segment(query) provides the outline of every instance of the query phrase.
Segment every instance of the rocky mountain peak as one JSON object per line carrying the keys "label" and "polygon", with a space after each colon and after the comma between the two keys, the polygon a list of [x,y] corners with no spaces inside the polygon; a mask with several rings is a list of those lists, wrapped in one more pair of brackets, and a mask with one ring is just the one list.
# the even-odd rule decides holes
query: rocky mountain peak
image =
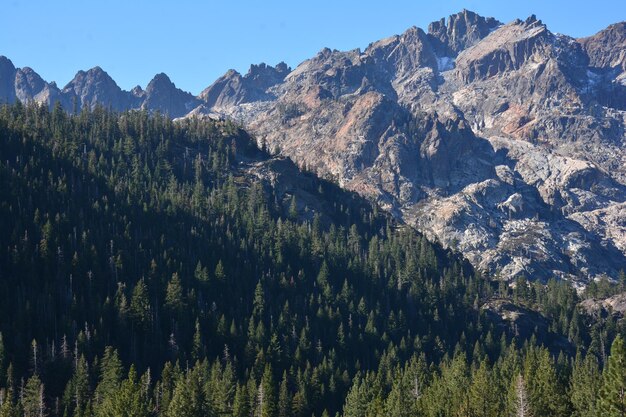
{"label": "rocky mountain peak", "polygon": [[281,83],[292,70],[283,61],[275,67],[273,67],[264,63],[251,65],[245,76],[233,69],[228,70],[225,74],[204,90],[199,94],[198,98],[205,102],[204,106],[214,107],[218,108],[265,99],[268,95],[266,90],[277,84]]}
{"label": "rocky mountain peak", "polygon": [[443,18],[430,24],[428,28],[428,33],[432,40],[437,53],[441,56],[455,56],[461,51],[475,44],[485,37],[501,23],[495,19],[490,17],[485,18],[471,11],[465,9],[460,12],[449,16],[447,21]]}
{"label": "rocky mountain peak", "polygon": [[626,71],[626,20],[609,26],[605,29],[592,36],[578,40],[582,45],[590,60],[590,66],[603,69],[618,68],[622,71]]}
{"label": "rocky mountain peak", "polygon": [[176,88],[174,84],[170,79],[165,73],[156,74],[146,87],[146,92],[149,93],[153,92],[158,89],[167,89],[167,90]]}
{"label": "rocky mountain peak", "polygon": [[131,104],[131,97],[129,92],[123,92],[120,88],[107,72],[97,65],[87,71],[79,71],[73,79],[64,87],[63,92],[75,96],[81,108],[85,106],[92,109],[98,105],[102,105],[108,107],[118,110],[129,108]]}
{"label": "rocky mountain peak", "polygon": [[11,60],[4,56],[0,56],[0,103],[5,102],[13,102],[15,99],[14,81],[16,72],[16,69]]}
{"label": "rocky mountain peak", "polygon": [[244,77],[247,80],[250,87],[264,90],[284,80],[284,79],[291,70],[283,61],[275,67],[270,66],[263,63],[256,65],[251,65],[248,72]]}
{"label": "rocky mountain peak", "polygon": [[133,96],[140,98],[144,96],[145,95],[145,91],[143,90],[141,86],[138,85],[134,87],[130,91]]}
{"label": "rocky mountain peak", "polygon": [[158,111],[174,118],[182,116],[188,113],[200,103],[194,96],[177,88],[167,75],[163,73],[159,73],[150,81],[143,95],[145,98],[141,105],[141,108],[152,111]]}
{"label": "rocky mountain peak", "polygon": [[[626,230],[622,225],[626,217],[626,172],[623,167],[626,123],[618,109],[600,110],[595,92],[613,80],[594,73],[580,43],[567,36],[552,34],[536,15],[504,24],[466,10],[431,24],[427,34],[415,26],[400,34],[371,43],[365,50],[338,51],[326,48],[296,67],[282,82],[244,98],[247,77],[233,78],[219,86],[220,106],[207,105],[205,112],[217,112],[244,122],[260,141],[320,175],[373,200],[432,239],[461,252],[479,269],[498,271],[503,279],[525,276],[537,279],[556,277],[587,280],[604,275],[613,276],[626,265]],[[626,48],[620,45],[619,36],[606,34],[602,45],[615,45],[617,58]]]}

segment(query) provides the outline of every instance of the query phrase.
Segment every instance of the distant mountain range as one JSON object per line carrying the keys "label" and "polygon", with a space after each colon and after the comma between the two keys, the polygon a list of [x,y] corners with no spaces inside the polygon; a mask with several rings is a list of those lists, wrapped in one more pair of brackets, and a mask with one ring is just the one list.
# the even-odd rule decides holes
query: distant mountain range
{"label": "distant mountain range", "polygon": [[116,110],[139,109],[164,112],[174,118],[194,116],[232,118],[242,122],[270,151],[281,153],[309,170],[373,200],[430,238],[464,254],[475,266],[509,279],[522,275],[541,280],[555,276],[581,283],[603,276],[616,277],[626,263],[626,22],[617,23],[588,38],[576,39],[552,32],[534,16],[505,24],[466,10],[430,24],[427,32],[414,27],[399,35],[371,43],[365,50],[340,51],[325,49],[293,70],[282,62],[276,66],[253,65],[245,76],[231,69],[196,97],[177,88],[165,74],[157,74],[147,87],[124,91],[99,67],[79,72],[63,89],[45,81],[31,68],[16,68],[9,59],[0,56],[0,102],[35,101],[51,106],[58,102],[70,112],[102,105]]}

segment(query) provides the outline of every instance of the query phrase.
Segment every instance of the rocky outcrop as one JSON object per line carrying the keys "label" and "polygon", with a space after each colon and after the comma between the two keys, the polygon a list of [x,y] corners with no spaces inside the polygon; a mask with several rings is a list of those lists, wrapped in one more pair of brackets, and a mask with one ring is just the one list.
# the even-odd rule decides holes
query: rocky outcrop
{"label": "rocky outcrop", "polygon": [[69,102],[67,98],[59,89],[54,82],[49,84],[41,78],[35,71],[28,67],[20,68],[15,68],[12,62],[6,57],[0,56],[0,103],[11,103],[17,100],[26,103],[33,101],[45,104],[50,107],[57,102],[61,102],[66,108]]}
{"label": "rocky outcrop", "polygon": [[79,71],[73,79],[61,91],[54,82],[49,83],[44,80],[31,68],[15,68],[9,59],[0,56],[0,102],[12,103],[17,99],[25,103],[33,101],[51,107],[58,103],[66,110],[72,112],[79,111],[83,108],[92,109],[99,105],[119,111],[134,109],[142,109],[152,112],[160,112],[174,118],[183,116],[189,113],[203,102],[189,93],[176,88],[167,75],[162,73],[155,76],[144,90],[138,85],[129,92],[122,90],[109,75],[99,66],[86,71]]}
{"label": "rocky outcrop", "polygon": [[[372,43],[365,50],[341,51],[326,49],[299,65],[284,80],[245,100],[222,100],[218,106],[208,101],[194,113],[213,112],[242,121],[267,148],[288,157],[315,173],[372,199],[431,238],[464,254],[476,266],[507,280],[522,275],[536,279],[559,277],[582,283],[599,276],[615,277],[626,264],[623,233],[626,174],[624,170],[625,118],[619,106],[599,106],[599,92],[590,84],[607,82],[589,75],[591,60],[582,43],[563,35],[555,35],[535,16],[503,25],[495,20],[466,11],[430,25],[428,34],[414,27],[403,34]],[[223,78],[240,80],[234,73]]]}
{"label": "rocky outcrop", "polygon": [[290,68],[284,63],[280,63],[275,67],[268,66],[263,63],[259,65],[252,65],[247,74],[243,76],[235,70],[229,70],[225,75],[221,77],[200,93],[199,98],[206,103],[207,107],[214,107],[221,108],[259,100],[267,99],[271,97],[266,93],[267,89],[283,81],[284,77],[290,72]]}
{"label": "rocky outcrop", "polygon": [[596,68],[609,69],[618,68],[626,72],[626,22],[621,22],[609,26],[595,35],[590,37],[584,38],[578,40],[582,45],[590,60],[590,66]]}
{"label": "rocky outcrop", "polygon": [[191,94],[178,89],[165,73],[160,73],[153,78],[148,85],[145,91],[134,89],[133,96],[143,98],[141,108],[152,111],[158,111],[173,118],[180,117],[188,113],[201,103]]}
{"label": "rocky outcrop", "polygon": [[80,108],[87,108],[92,109],[99,105],[116,110],[122,110],[134,107],[133,98],[131,94],[123,91],[107,73],[99,67],[95,67],[87,71],[79,71],[76,75],[63,89],[63,93],[76,97]]}
{"label": "rocky outcrop", "polygon": [[11,61],[7,58],[3,56],[0,56],[0,103],[12,103],[15,99],[15,81],[16,69]]}
{"label": "rocky outcrop", "polygon": [[428,28],[428,33],[432,43],[440,56],[447,56],[454,57],[461,51],[469,47],[474,45],[484,38],[501,23],[493,18],[487,18],[480,16],[473,12],[464,9],[462,12],[452,15],[448,18],[447,24],[444,18],[438,21],[431,23]]}
{"label": "rocky outcrop", "polygon": [[607,317],[609,314],[621,320],[626,315],[626,293],[620,293],[604,299],[597,299],[593,298],[582,301],[579,305],[580,309],[587,315],[599,317]]}

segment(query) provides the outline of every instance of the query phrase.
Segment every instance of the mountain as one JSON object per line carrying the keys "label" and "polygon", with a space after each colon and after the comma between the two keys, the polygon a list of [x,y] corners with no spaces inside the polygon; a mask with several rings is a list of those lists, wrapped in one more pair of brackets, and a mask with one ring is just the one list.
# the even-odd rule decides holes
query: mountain
{"label": "mountain", "polygon": [[464,254],[476,267],[496,273],[506,280],[523,275],[541,280],[556,276],[579,282],[606,275],[614,278],[626,265],[626,147],[624,92],[624,24],[614,25],[591,38],[577,39],[553,33],[534,16],[504,24],[466,10],[430,25],[428,32],[412,27],[404,33],[372,43],[365,50],[341,51],[326,49],[298,66],[280,83],[269,87],[263,97],[210,107],[210,111],[240,120],[263,142],[304,167],[372,199],[431,238]]}
{"label": "mountain", "polygon": [[181,117],[207,116],[241,121],[256,138],[259,144],[293,160],[297,165],[372,200],[404,222],[446,247],[462,253],[474,266],[509,280],[522,276],[543,280],[555,276],[583,284],[604,275],[615,279],[626,264],[626,24],[614,24],[591,37],[580,39],[553,33],[535,16],[506,23],[465,10],[430,24],[427,31],[414,27],[401,34],[371,43],[365,50],[339,51],[325,48],[292,70],[285,63],[252,65],[246,75],[230,70],[195,97],[176,88],[165,74],[156,75],[145,90],[122,91],[100,67],[79,74],[62,90],[40,79],[31,69],[16,69],[7,58],[0,58],[0,100],[39,101],[51,105],[57,100],[68,110],[101,104],[116,110],[143,109]]}
{"label": "mountain", "polygon": [[0,102],[12,103],[17,99],[24,103],[34,101],[51,107],[58,101],[66,111],[72,112],[87,109],[93,110],[98,105],[118,111],[123,111],[133,109],[143,109],[153,112],[158,111],[173,117],[180,117],[187,114],[202,102],[191,94],[178,89],[165,73],[156,74],[144,90],[138,86],[129,92],[121,89],[107,72],[98,66],[86,71],[79,71],[75,76],[62,90],[57,87],[55,83],[47,83],[34,71],[30,68],[15,68],[11,61],[5,57],[0,57]]}

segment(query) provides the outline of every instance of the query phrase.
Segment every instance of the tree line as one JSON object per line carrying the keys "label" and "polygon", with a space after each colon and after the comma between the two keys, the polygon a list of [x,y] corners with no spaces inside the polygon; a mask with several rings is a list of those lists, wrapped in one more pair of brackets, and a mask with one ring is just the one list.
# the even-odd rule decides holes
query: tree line
{"label": "tree line", "polygon": [[[117,113],[101,108],[69,116],[62,109],[17,103],[0,109],[0,190],[0,416],[336,416],[416,415],[435,416],[495,416],[527,410],[525,415],[605,415],[610,408],[618,410],[624,370],[623,345],[624,323],[613,316],[591,317],[576,307],[582,298],[619,287],[604,283],[580,295],[563,282],[537,283],[520,280],[513,289],[475,272],[458,256],[431,243],[416,232],[397,224],[375,207],[329,183],[307,175],[309,197],[321,202],[318,209],[241,168],[249,161],[265,164],[272,159],[246,133],[232,122],[193,118],[175,122],[161,115],[138,111]],[[546,332],[531,328],[525,333],[494,320],[484,306],[492,299],[504,299],[542,313],[548,324]]]}

